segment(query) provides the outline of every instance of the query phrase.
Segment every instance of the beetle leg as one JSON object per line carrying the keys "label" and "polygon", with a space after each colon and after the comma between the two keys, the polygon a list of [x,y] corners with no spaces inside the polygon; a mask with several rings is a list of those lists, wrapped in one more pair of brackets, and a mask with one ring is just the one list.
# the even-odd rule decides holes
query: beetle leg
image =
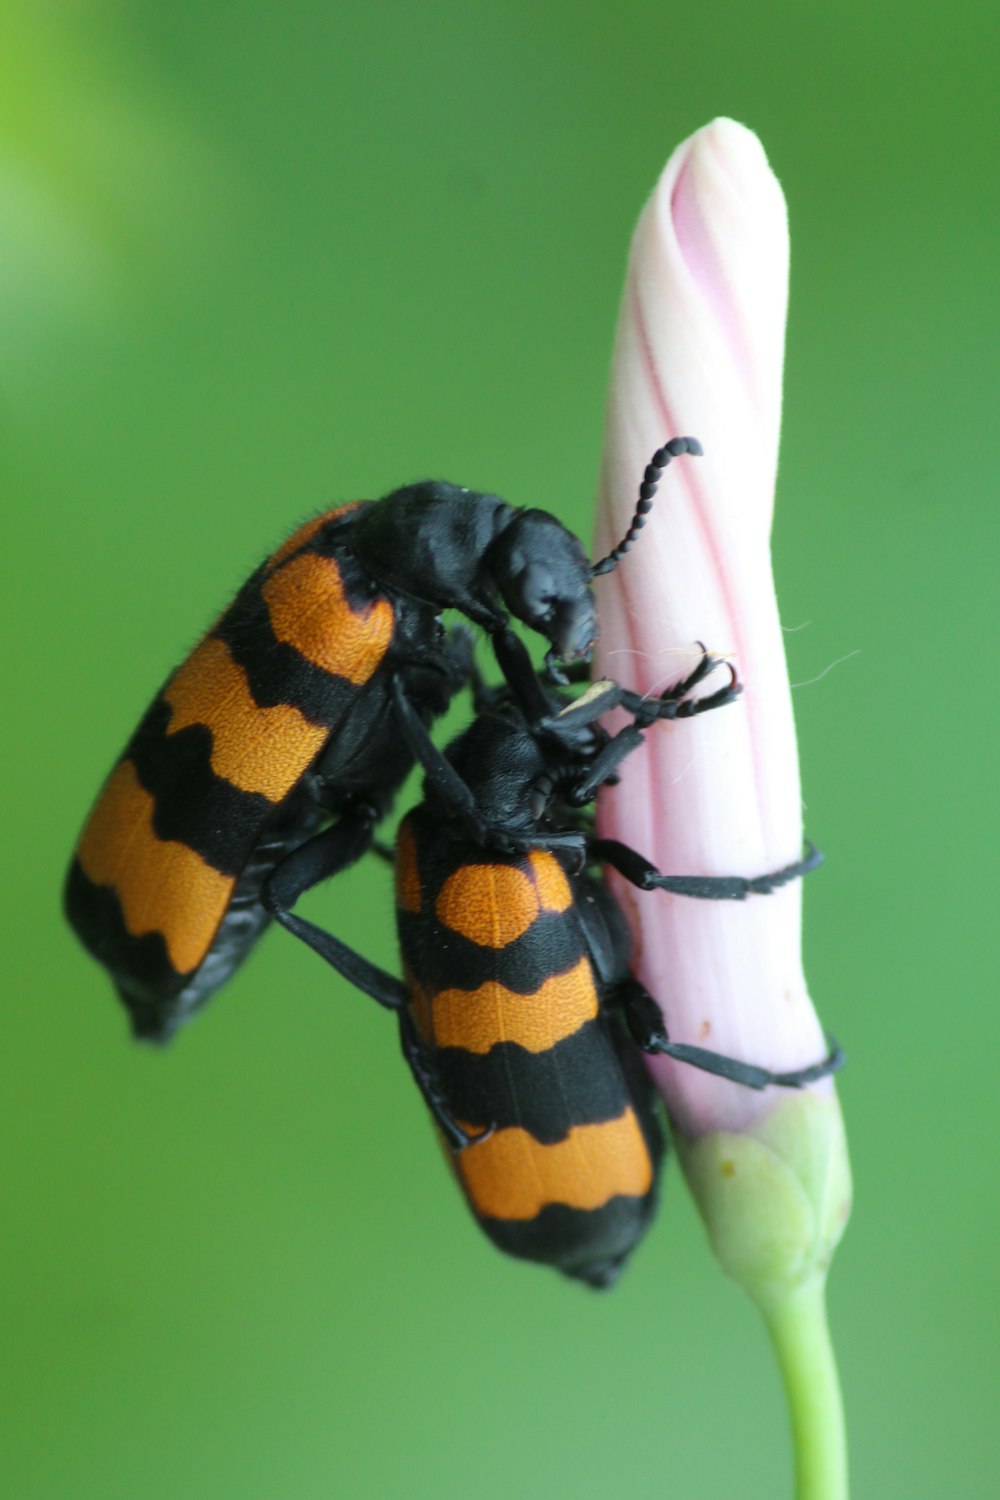
{"label": "beetle leg", "polygon": [[366,805],[346,809],[338,820],[295,847],[271,869],[261,887],[261,899],[267,910],[277,917],[293,906],[300,896],[322,881],[357,862],[370,846],[374,827],[379,815],[375,808]]}
{"label": "beetle leg", "polygon": [[714,694],[692,701],[685,700],[685,695],[721,663],[721,659],[710,655],[703,646],[703,655],[696,667],[687,677],[658,696],[645,697],[625,689],[612,681],[595,685],[560,715],[548,718],[540,727],[546,730],[580,730],[586,723],[618,706],[633,714],[634,722],[613,735],[591,760],[586,774],[572,784],[565,796],[571,806],[582,806],[593,800],[599,788],[612,777],[623,760],[643,743],[645,730],[661,719],[687,718],[732,703],[742,690],[730,666],[730,682]]}
{"label": "beetle leg", "polygon": [[[499,684],[489,684],[483,675],[474,655],[470,655],[464,679],[469,685],[471,690],[475,715],[494,712],[510,699],[510,685],[506,682]],[[523,653],[524,647],[517,641],[518,646]]]}
{"label": "beetle leg", "polygon": [[590,683],[579,696],[532,722],[534,732],[551,736],[570,747],[587,743],[580,737],[580,731],[591,728],[600,718],[622,704],[627,696],[631,696],[638,705],[646,702],[636,694],[628,695],[627,690],[612,679],[599,679]]}
{"label": "beetle leg", "polygon": [[800,1088],[835,1072],[843,1066],[845,1058],[842,1050],[833,1038],[827,1037],[828,1056],[820,1062],[802,1069],[779,1073],[696,1046],[670,1042],[659,1004],[638,981],[630,977],[619,982],[606,998],[607,1003],[620,1006],[634,1041],[645,1053],[668,1056],[711,1074],[756,1090],[772,1086]]}
{"label": "beetle leg", "polygon": [[590,763],[586,775],[573,782],[567,790],[565,796],[569,806],[580,807],[592,802],[599,788],[613,776],[621,762],[644,742],[644,733],[634,724],[625,727],[609,740],[598,754]]}
{"label": "beetle leg", "polygon": [[447,804],[452,813],[464,824],[470,837],[474,842],[483,843],[488,841],[489,829],[479,812],[469,788],[451,764],[436,746],[408,697],[400,677],[394,677],[390,686],[400,728],[412,754],[422,767],[429,785]]}
{"label": "beetle leg", "polygon": [[590,855],[594,860],[608,864],[632,884],[642,890],[661,890],[697,899],[720,900],[743,900],[754,894],[766,895],[817,868],[823,861],[823,854],[807,840],[804,858],[773,872],[755,877],[727,876],[664,876],[644,857],[628,846],[614,839],[596,838],[590,842]]}
{"label": "beetle leg", "polygon": [[275,918],[280,924],[308,945],[350,983],[388,1010],[400,1011],[407,1002],[408,993],[404,984],[394,976],[375,965],[331,934],[312,923],[289,912],[275,912]]}
{"label": "beetle leg", "polygon": [[457,1152],[492,1135],[495,1127],[491,1125],[475,1135],[470,1135],[454,1118],[440,1089],[431,1055],[418,1033],[409,1010],[405,1009],[400,1012],[400,1032],[402,1051],[417,1085],[432,1116],[453,1150]]}
{"label": "beetle leg", "polygon": [[369,847],[376,814],[372,808],[359,808],[343,815],[338,822],[316,834],[281,860],[268,875],[261,888],[260,903],[279,924],[310,947],[353,984],[387,1008],[398,1009],[406,1002],[407,992],[401,982],[370,963],[329,933],[290,911],[300,896],[317,884],[358,861]]}
{"label": "beetle leg", "polygon": [[[725,706],[735,701],[743,692],[732,663],[712,655],[702,646],[703,655],[696,667],[687,677],[658,695],[640,695],[623,689],[622,706],[635,715],[637,720],[644,728],[661,719],[685,719]],[[729,672],[729,683],[703,698],[689,699],[688,695],[692,689],[720,665],[725,665]]]}
{"label": "beetle leg", "polygon": [[579,659],[570,663],[563,665],[563,673],[569,685],[578,685],[590,682],[592,675],[592,666],[590,661]]}
{"label": "beetle leg", "polygon": [[[661,701],[678,701],[688,695],[690,691],[714,671],[724,660],[710,653],[703,642],[697,640],[696,645],[701,649],[701,657],[688,675],[659,695]],[[643,703],[651,701],[643,695]]]}
{"label": "beetle leg", "polygon": [[489,631],[495,656],[515,702],[530,724],[547,718],[556,711],[557,705],[542,683],[525,645],[505,620],[495,624]]}

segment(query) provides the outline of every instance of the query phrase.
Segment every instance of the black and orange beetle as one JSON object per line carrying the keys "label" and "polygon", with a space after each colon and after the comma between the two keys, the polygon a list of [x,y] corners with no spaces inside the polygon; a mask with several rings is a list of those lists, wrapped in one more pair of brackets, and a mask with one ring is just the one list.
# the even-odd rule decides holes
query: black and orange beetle
{"label": "black and orange beetle", "polygon": [[[630,934],[610,888],[588,866],[607,862],[637,884],[702,898],[737,899],[770,892],[814,867],[817,854],[762,878],[669,877],[620,843],[595,838],[579,814],[658,718],[684,718],[730,703],[739,692],[734,680],[707,698],[688,695],[719,663],[706,653],[693,674],[658,698],[642,699],[607,681],[595,684],[573,703],[531,723],[500,694],[478,704],[480,716],[446,751],[447,771],[428,769],[424,802],[400,824],[395,857],[398,930],[405,983],[379,969],[327,934],[325,955],[344,976],[399,1016],[404,1055],[445,1140],[472,1212],[493,1243],[513,1256],[548,1264],[597,1288],[611,1285],[646,1230],[654,1211],[664,1141],[649,1079],[635,1048],[662,1053],[752,1088],[800,1086],[840,1066],[839,1050],[814,1067],[780,1074],[669,1039],[659,1005],[629,972]],[[612,738],[596,725],[596,717],[621,705],[635,721]]]}
{"label": "black and orange beetle", "polygon": [[409,485],[377,501],[340,506],[305,523],[256,570],[221,617],[157,695],[102,790],[77,845],[64,892],[67,917],[87,950],[108,969],[139,1037],[163,1042],[236,970],[271,917],[312,941],[287,909],[305,890],[358,860],[418,753],[411,742],[415,724],[425,754],[426,724],[443,711],[468,674],[468,641],[442,629],[441,610],[454,608],[490,632],[503,672],[530,709],[537,687],[526,652],[510,629],[507,611],[550,641],[549,671],[558,680],[557,660],[587,657],[598,632],[590,577],[614,566],[641,525],[661,471],[674,455],[701,452],[694,439],[675,439],[657,453],[644,479],[635,520],[622,544],[592,569],[577,538],[545,511],[516,509],[497,497],[434,481]]}

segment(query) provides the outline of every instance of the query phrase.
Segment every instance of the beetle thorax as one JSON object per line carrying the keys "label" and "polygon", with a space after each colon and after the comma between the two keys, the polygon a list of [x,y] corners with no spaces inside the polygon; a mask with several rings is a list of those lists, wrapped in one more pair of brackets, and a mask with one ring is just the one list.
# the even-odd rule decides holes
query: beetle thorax
{"label": "beetle thorax", "polygon": [[366,570],[383,584],[442,608],[463,608],[475,600],[482,561],[511,510],[501,499],[440,481],[426,481],[399,489],[367,508],[350,534],[352,548]]}

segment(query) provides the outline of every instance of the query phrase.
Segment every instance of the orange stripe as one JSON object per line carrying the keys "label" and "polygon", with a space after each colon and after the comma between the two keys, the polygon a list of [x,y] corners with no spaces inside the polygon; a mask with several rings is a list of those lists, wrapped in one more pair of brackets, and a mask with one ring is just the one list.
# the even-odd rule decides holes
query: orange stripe
{"label": "orange stripe", "polygon": [[573,900],[572,890],[564,870],[557,860],[550,852],[538,849],[532,849],[527,856],[534,878],[540,906],[542,910],[559,912],[567,910],[572,904]]}
{"label": "orange stripe", "polygon": [[273,572],[284,560],[309,543],[318,532],[327,524],[357,508],[362,502],[356,501],[339,506],[314,517],[297,528],[281,546],[272,554],[267,563],[267,573]]}
{"label": "orange stripe", "polygon": [[539,1144],[530,1133],[517,1126],[497,1131],[484,1142],[468,1146],[457,1158],[458,1169],[476,1212],[481,1216],[509,1220],[531,1220],[548,1204],[560,1204],[583,1210],[596,1210],[617,1194],[643,1196],[652,1185],[652,1165],[635,1113],[629,1105],[618,1119],[601,1124],[574,1126],[563,1141],[549,1145]]}
{"label": "orange stripe", "polygon": [[194,970],[208,952],[236,881],[217,872],[183,842],[159,840],[152,827],[155,799],[140,785],[132,762],[122,761],[109,778],[85,828],[77,853],[83,870],[93,883],[115,889],[122,906],[126,928],[134,937],[158,931],[165,940],[171,964],[181,974]]}
{"label": "orange stripe", "polygon": [[408,819],[404,819],[397,832],[395,874],[396,902],[398,909],[419,914],[422,904],[420,881],[417,863],[415,839]]}
{"label": "orange stripe", "polygon": [[269,610],[271,626],[277,639],[291,646],[312,663],[359,686],[368,682],[382,661],[393,635],[394,613],[388,599],[379,598],[357,613],[349,607],[337,563],[316,553],[300,553],[267,578],[260,589]]}
{"label": "orange stripe", "polygon": [[496,950],[506,947],[528,930],[538,915],[538,898],[532,882],[524,872],[513,866],[485,864],[463,866],[448,877],[438,893],[435,908],[438,919],[443,925],[466,937],[480,946]]}
{"label": "orange stripe", "polygon": [[575,1032],[598,1014],[598,999],[589,960],[585,955],[571,968],[544,981],[535,992],[523,996],[490,979],[473,991],[450,989],[434,995],[432,1002],[434,1044],[439,1047],[458,1047],[477,1054],[487,1054],[496,1043],[512,1042],[539,1054]]}
{"label": "orange stripe", "polygon": [[226,642],[208,636],[175,673],[162,694],[173,710],[167,733],[173,734],[195,723],[206,726],[212,734],[211,766],[216,775],[245,792],[261,794],[277,804],[289,793],[330,735],[328,729],[310,724],[293,706],[283,705],[260,709],[252,698],[245,671],[233,659]]}

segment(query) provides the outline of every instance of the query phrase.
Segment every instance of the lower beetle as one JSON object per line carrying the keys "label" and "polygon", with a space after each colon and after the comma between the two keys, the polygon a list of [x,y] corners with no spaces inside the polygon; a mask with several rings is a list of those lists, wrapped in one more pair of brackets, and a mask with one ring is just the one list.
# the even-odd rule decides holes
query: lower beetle
{"label": "lower beetle", "polygon": [[[612,683],[597,683],[575,702],[530,723],[510,705],[479,693],[480,716],[446,751],[447,773],[429,769],[423,802],[399,827],[395,861],[398,929],[405,983],[377,968],[327,934],[321,951],[344,976],[399,1016],[404,1054],[449,1148],[472,1213],[494,1244],[511,1255],[548,1264],[597,1288],[612,1284],[653,1217],[663,1143],[650,1083],[635,1048],[666,1054],[749,1087],[800,1086],[840,1066],[839,1050],[815,1067],[779,1074],[669,1039],[656,1000],[629,974],[630,934],[610,888],[585,866],[608,861],[635,883],[708,899],[735,899],[768,892],[814,867],[818,854],[759,879],[663,876],[631,849],[593,837],[574,810],[591,801],[656,718],[685,718],[732,701],[738,691],[735,681],[708,697],[692,699],[689,692],[719,663],[706,654],[692,675],[658,698],[641,699]],[[594,721],[616,705],[626,707],[635,721],[611,738]]]}

